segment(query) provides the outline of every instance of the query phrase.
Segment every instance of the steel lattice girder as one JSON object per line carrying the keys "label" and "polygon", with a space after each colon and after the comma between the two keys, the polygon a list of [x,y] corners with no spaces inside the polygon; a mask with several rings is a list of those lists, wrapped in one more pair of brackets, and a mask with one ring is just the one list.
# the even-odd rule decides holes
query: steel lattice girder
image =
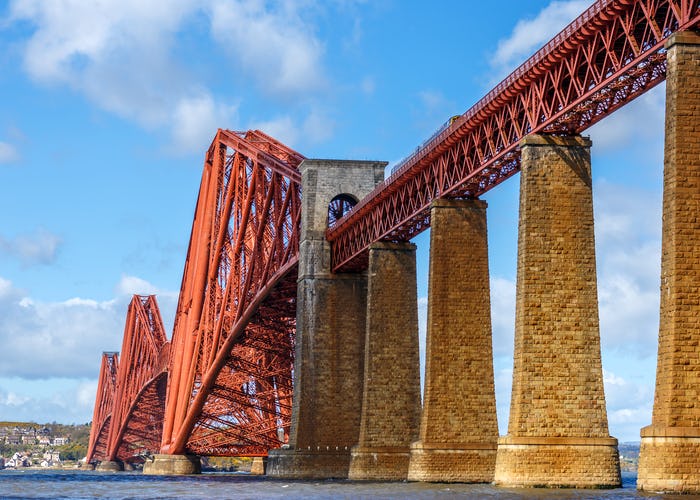
{"label": "steel lattice girder", "polygon": [[[277,342],[292,343],[295,332],[296,269],[300,218],[300,175],[297,169],[304,157],[258,130],[244,133],[219,130],[206,157],[175,321],[164,427],[161,451],[165,453],[195,452],[202,455],[258,453],[274,439],[278,446],[277,429],[287,428],[291,417],[280,400],[289,397],[287,383],[273,383],[271,390],[265,392],[267,412],[258,411],[261,402],[252,395],[236,398],[236,408],[220,394],[233,394],[243,383],[265,387],[273,373],[281,381],[291,381],[293,347],[286,351],[286,356],[267,357]],[[242,429],[267,429],[259,437],[243,445],[222,435],[214,439],[206,429],[236,428],[230,432],[239,434]],[[231,362],[237,356],[248,356],[247,363],[261,363],[265,373],[226,375],[224,367],[238,366]],[[285,306],[268,308],[269,320],[284,327],[265,328],[257,312],[272,302]],[[259,350],[237,354],[246,338],[254,338]],[[222,385],[232,392],[220,392]]]}
{"label": "steel lattice girder", "polygon": [[136,396],[129,410],[128,418],[124,426],[124,431],[117,444],[117,449],[115,455],[118,460],[132,462],[142,462],[146,456],[159,452],[162,433],[167,383],[167,372],[161,370],[153,379],[149,380]]}
{"label": "steel lattice girder", "polygon": [[374,240],[407,241],[429,227],[429,204],[438,197],[476,198],[520,170],[519,140],[531,133],[545,133],[565,135],[579,133],[664,80],[666,71],[664,42],[673,32],[694,28],[700,23],[700,3],[696,0],[599,0],[469,110],[425,142],[417,152],[399,165],[392,175],[326,233],[332,249],[332,264],[334,271],[357,269],[365,266],[368,247]]}
{"label": "steel lattice girder", "polygon": [[88,450],[86,457],[88,463],[99,461],[107,460],[107,453],[111,415],[115,396],[117,374],[119,363],[119,357],[117,352],[105,352],[102,356],[99,378],[91,428]]}
{"label": "steel lattice girder", "polygon": [[[112,409],[107,460],[130,460],[134,457],[124,452],[123,439],[133,433],[141,435],[139,418],[144,412],[162,421],[164,409],[164,398],[160,401],[152,396],[149,383],[161,376],[165,370],[162,360],[161,352],[166,344],[166,338],[162,320],[155,296],[144,296],[134,295],[128,308],[119,366],[117,373],[115,396]],[[157,445],[148,451],[155,452],[159,449]]]}

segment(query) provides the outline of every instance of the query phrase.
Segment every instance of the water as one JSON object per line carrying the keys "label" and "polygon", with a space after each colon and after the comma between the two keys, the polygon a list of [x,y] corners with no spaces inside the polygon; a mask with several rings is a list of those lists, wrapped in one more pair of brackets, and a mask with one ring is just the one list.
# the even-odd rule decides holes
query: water
{"label": "water", "polygon": [[331,498],[350,499],[399,498],[433,499],[470,498],[537,499],[605,499],[628,498],[662,498],[664,496],[640,493],[636,489],[636,474],[623,472],[623,488],[612,490],[585,490],[507,489],[486,485],[411,483],[378,483],[341,480],[329,481],[293,481],[230,473],[211,473],[193,476],[145,476],[138,472],[125,472],[107,473],[91,471],[5,470],[0,472],[0,498],[5,499],[93,499],[97,498],[122,499],[242,499],[306,498],[315,499]]}

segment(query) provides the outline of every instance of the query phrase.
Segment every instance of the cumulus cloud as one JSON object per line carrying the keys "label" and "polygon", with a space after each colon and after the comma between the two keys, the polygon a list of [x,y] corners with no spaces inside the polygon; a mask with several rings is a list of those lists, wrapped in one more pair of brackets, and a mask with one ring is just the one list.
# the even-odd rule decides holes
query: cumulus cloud
{"label": "cumulus cloud", "polygon": [[138,0],[102,0],[88,4],[79,0],[60,0],[53,2],[15,0],[9,6],[9,23],[28,21],[33,29],[23,48],[24,68],[31,78],[43,84],[68,86],[81,94],[104,110],[137,123],[147,129],[169,129],[176,152],[201,150],[217,128],[235,128],[237,104],[214,96],[195,71],[177,56],[179,32],[184,24],[208,16],[211,20],[211,36],[252,74],[260,89],[297,95],[317,89],[323,80],[321,66],[321,44],[310,34],[313,30],[302,21],[292,2],[281,2],[271,7],[255,0],[233,2],[178,0],[168,3],[168,8]]}
{"label": "cumulus cloud", "polygon": [[266,92],[281,96],[305,94],[322,88],[327,84],[321,62],[324,51],[323,44],[313,35],[314,27],[304,19],[304,2],[267,2],[235,0],[213,2],[211,15],[213,36],[229,53],[257,82]]}
{"label": "cumulus cloud", "polygon": [[133,294],[156,294],[166,332],[170,337],[178,293],[170,291],[162,291],[152,284],[135,276],[123,276],[115,288],[115,297],[104,302],[78,297],[56,302],[43,302],[32,299],[6,279],[0,277],[0,344],[2,348],[0,355],[0,415],[13,420],[48,422],[56,420],[58,415],[63,423],[83,423],[91,420],[102,351],[121,351],[127,308]]}
{"label": "cumulus cloud", "polygon": [[158,294],[159,292],[157,287],[147,281],[137,277],[124,275],[121,278],[115,289],[117,296],[131,296],[135,294],[146,295]]}
{"label": "cumulus cloud", "polygon": [[640,429],[651,423],[654,392],[653,377],[649,380],[634,380],[618,375],[611,371],[603,370],[609,426],[614,430],[615,435],[621,442],[628,441],[638,441]]}
{"label": "cumulus cloud", "polygon": [[136,277],[124,276],[117,285],[115,298],[107,301],[98,301],[82,298],[74,298],[57,302],[43,302],[34,300],[13,286],[10,281],[0,278],[0,344],[3,348],[0,363],[0,377],[20,377],[24,379],[57,378],[83,378],[96,377],[99,370],[100,359],[102,351],[120,351],[127,308],[133,294],[156,294],[167,332],[172,324],[177,297],[175,292],[160,293],[156,286]]}
{"label": "cumulus cloud", "polygon": [[218,103],[208,92],[200,95],[181,99],[176,105],[173,112],[173,141],[176,149],[182,151],[189,151],[206,150],[214,132],[219,128],[231,128],[231,125],[237,122],[237,106]]}
{"label": "cumulus cloud", "polygon": [[42,228],[38,228],[34,233],[28,234],[21,234],[13,238],[5,238],[0,236],[0,252],[15,258],[19,259],[23,266],[29,266],[43,264],[50,264],[54,262],[56,258],[62,242],[60,237]]}
{"label": "cumulus cloud", "polygon": [[512,358],[514,343],[515,299],[515,282],[501,277],[492,277],[490,281],[491,291],[490,295],[491,301],[491,307],[494,355],[497,357],[502,356]]}
{"label": "cumulus cloud", "polygon": [[630,148],[633,143],[643,141],[655,148],[657,157],[662,157],[664,130],[665,106],[665,83],[644,94],[603,120],[592,126],[587,132],[591,137],[595,154],[604,153],[625,148]]}
{"label": "cumulus cloud", "polygon": [[37,380],[29,380],[13,377],[8,378],[0,377],[0,414],[7,416],[16,421],[32,421],[38,423],[48,423],[56,421],[59,415],[61,423],[67,423],[80,424],[89,422],[92,418],[97,387],[97,379],[72,379],[52,378]]}
{"label": "cumulus cloud", "polygon": [[565,27],[593,3],[593,0],[570,0],[568,1],[553,1],[533,18],[520,20],[509,37],[499,41],[496,51],[491,58],[491,64],[496,73],[496,80],[501,79],[523,62],[545,43]]}
{"label": "cumulus cloud", "polygon": [[29,20],[36,28],[24,49],[24,66],[30,76],[38,81],[50,84],[66,84],[84,93],[92,100],[107,110],[147,125],[158,125],[168,119],[168,110],[173,100],[187,91],[186,79],[181,78],[180,69],[169,53],[177,30],[185,17],[193,12],[195,6],[189,1],[173,1],[164,9],[158,5],[136,0],[103,0],[89,4],[76,0],[61,0],[54,2],[29,1],[13,1],[10,7],[10,20]]}
{"label": "cumulus cloud", "polygon": [[320,143],[332,136],[335,126],[334,120],[321,111],[312,109],[304,119],[299,122],[289,115],[285,115],[279,116],[270,120],[253,122],[249,128],[261,130],[288,145],[296,148],[298,144],[303,141],[308,144]]}
{"label": "cumulus cloud", "polygon": [[0,141],[0,165],[5,164],[9,164],[16,163],[19,159],[19,154],[16,149],[13,145],[7,142]]}
{"label": "cumulus cloud", "polygon": [[598,258],[598,285],[602,344],[604,349],[633,352],[642,359],[652,357],[656,351],[658,334],[661,245],[661,204],[660,193],[602,181],[595,184],[596,236]]}

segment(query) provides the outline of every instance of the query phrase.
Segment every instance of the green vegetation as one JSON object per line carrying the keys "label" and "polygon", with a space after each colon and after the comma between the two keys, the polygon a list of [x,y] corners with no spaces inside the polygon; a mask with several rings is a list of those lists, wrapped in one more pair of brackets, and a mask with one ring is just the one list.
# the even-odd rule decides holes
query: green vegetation
{"label": "green vegetation", "polygon": [[[0,430],[5,432],[0,437],[0,456],[9,457],[16,453],[36,453],[50,450],[59,452],[62,461],[68,460],[73,461],[79,460],[86,456],[89,442],[91,424],[67,425],[54,422],[41,424],[33,422],[0,421]],[[21,442],[17,444],[10,444],[9,436],[17,433],[24,434],[34,431],[33,436],[36,432],[36,442]],[[40,436],[47,436],[52,442],[56,438],[67,438],[68,442],[64,445],[42,444],[38,442]]]}

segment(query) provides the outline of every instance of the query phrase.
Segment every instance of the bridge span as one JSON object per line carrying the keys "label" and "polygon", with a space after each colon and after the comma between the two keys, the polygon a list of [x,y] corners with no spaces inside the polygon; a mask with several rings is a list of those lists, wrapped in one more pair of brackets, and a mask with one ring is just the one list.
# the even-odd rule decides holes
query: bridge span
{"label": "bridge span", "polygon": [[[638,487],[643,490],[700,492],[700,323],[700,245],[700,4],[697,0],[599,0],[466,112],[452,119],[384,178],[386,162],[308,159],[261,131],[235,132],[219,130],[206,155],[171,341],[166,341],[155,298],[135,296],[128,310],[122,354],[104,353],[87,460],[111,467],[143,461],[146,473],[196,473],[200,456],[232,455],[265,457],[269,476],[292,478],[337,478],[458,482],[494,482],[503,486],[614,487],[621,485],[617,440],[609,435],[601,366],[591,181],[590,141],[580,133],[666,79],[666,116],[660,330],[656,391],[651,425],[642,429]],[[479,196],[520,171],[521,175],[513,385],[508,433],[499,437],[496,420],[490,310],[486,204]],[[421,403],[419,376],[415,249],[410,239],[431,226],[425,388]]]}

